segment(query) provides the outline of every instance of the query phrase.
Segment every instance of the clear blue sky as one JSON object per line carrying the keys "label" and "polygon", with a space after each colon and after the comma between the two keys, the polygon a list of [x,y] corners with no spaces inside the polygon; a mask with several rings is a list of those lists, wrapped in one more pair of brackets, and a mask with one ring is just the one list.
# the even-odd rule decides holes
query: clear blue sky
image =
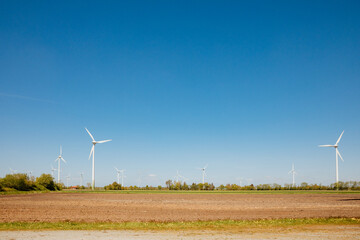
{"label": "clear blue sky", "polygon": [[341,132],[345,130],[339,149],[345,161],[339,164],[340,180],[360,180],[360,1],[105,1],[10,1],[0,2],[0,176],[4,176],[12,168],[22,172],[30,170],[36,175],[50,171],[50,166],[58,155],[59,145],[63,145],[63,156],[69,163],[63,167],[62,178],[70,174],[72,184],[79,184],[79,171],[85,171],[85,182],[91,181],[91,163],[88,159],[91,143],[84,127],[88,128],[97,140],[112,138],[113,142],[96,145],[96,186],[102,186],[117,180],[114,166],[126,169],[125,185],[138,184],[140,175],[143,185],[165,185],[166,180],[175,176],[177,170],[191,181],[201,181],[200,167],[209,164],[207,181],[216,183],[248,183],[291,183],[291,176],[287,174],[293,162],[298,173],[296,183],[305,182],[327,184],[335,181],[335,150],[318,148],[318,144],[334,144]]}

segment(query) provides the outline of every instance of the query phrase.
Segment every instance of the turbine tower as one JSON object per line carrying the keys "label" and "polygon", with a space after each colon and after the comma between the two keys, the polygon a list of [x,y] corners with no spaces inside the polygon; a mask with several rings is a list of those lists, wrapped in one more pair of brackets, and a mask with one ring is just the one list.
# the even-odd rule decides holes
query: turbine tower
{"label": "turbine tower", "polygon": [[181,182],[180,183],[187,181],[185,180],[189,180],[189,179],[179,174],[179,172],[177,169],[177,173],[175,177],[174,176],[174,180],[177,182]]}
{"label": "turbine tower", "polygon": [[292,182],[292,186],[295,187],[295,174],[298,174],[295,172],[294,165],[293,163],[292,166],[292,170],[288,172],[290,173],[287,174],[292,174],[293,181]]}
{"label": "turbine tower", "polygon": [[60,154],[56,160],[55,161],[55,162],[58,161],[58,178],[57,182],[60,183],[60,171],[61,173],[60,167],[60,163],[62,160],[65,164],[67,162],[63,159],[62,154],[62,147],[60,144]]}
{"label": "turbine tower", "polygon": [[319,145],[319,147],[333,147],[335,148],[336,158],[336,179],[337,189],[338,187],[339,178],[338,175],[338,157],[340,157],[342,161],[344,161],[338,149],[338,144],[340,141],[344,132],[345,131],[343,131],[335,144],[336,145]]}
{"label": "turbine tower", "polygon": [[122,183],[121,186],[124,187],[123,181],[124,177],[127,177],[123,175],[125,174],[124,173],[125,169],[122,169],[121,172]]}
{"label": "turbine tower", "polygon": [[69,188],[69,184],[70,176],[69,174],[68,176],[66,176],[67,183],[66,187]]}
{"label": "turbine tower", "polygon": [[80,172],[80,187],[83,186],[83,177],[84,173],[82,172]]}
{"label": "turbine tower", "polygon": [[115,169],[117,173],[117,183],[120,184],[120,175],[123,170],[120,170],[115,167]]}
{"label": "turbine tower", "polygon": [[198,169],[202,171],[202,184],[206,183],[205,182],[204,179],[205,181],[205,176],[207,176],[205,171],[208,166],[208,164],[206,164],[206,166],[202,168],[200,168]]}
{"label": "turbine tower", "polygon": [[87,128],[85,128],[85,129],[93,141],[92,142],[93,145],[90,152],[89,159],[90,159],[92,155],[92,190],[96,189],[95,188],[95,162],[94,157],[95,145],[98,143],[103,143],[107,142],[112,141],[111,139],[109,140],[95,141],[94,137],[91,134]]}
{"label": "turbine tower", "polygon": [[54,178],[54,174],[55,170],[58,170],[56,169],[51,165],[52,178],[53,176]]}

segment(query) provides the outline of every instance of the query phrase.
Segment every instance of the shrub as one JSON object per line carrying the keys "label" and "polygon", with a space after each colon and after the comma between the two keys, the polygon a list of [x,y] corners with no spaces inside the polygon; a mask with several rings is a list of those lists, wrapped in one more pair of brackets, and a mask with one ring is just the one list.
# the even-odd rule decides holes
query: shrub
{"label": "shrub", "polygon": [[47,189],[52,191],[56,190],[56,186],[53,178],[51,174],[47,174],[43,173],[41,176],[36,178],[36,184],[40,186],[42,186],[46,189],[42,189],[40,190],[45,190]]}
{"label": "shrub", "polygon": [[60,191],[65,188],[65,187],[63,183],[56,183],[55,186],[55,190]]}
{"label": "shrub", "polygon": [[121,190],[121,184],[116,183],[118,182],[113,182],[113,183],[104,187],[105,190]]}
{"label": "shrub", "polygon": [[8,174],[3,178],[2,178],[0,183],[3,187],[12,188],[21,191],[25,191],[34,190],[35,188],[35,186],[33,182],[29,180],[28,175],[23,173],[20,173],[16,174]]}

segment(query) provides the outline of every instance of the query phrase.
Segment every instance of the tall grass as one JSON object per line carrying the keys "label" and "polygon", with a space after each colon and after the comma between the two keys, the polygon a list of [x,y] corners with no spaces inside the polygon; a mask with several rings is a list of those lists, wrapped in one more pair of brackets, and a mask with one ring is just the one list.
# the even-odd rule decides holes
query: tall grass
{"label": "tall grass", "polygon": [[203,230],[226,231],[240,231],[251,228],[252,229],[267,229],[305,226],[318,225],[360,225],[360,218],[314,218],[312,219],[286,219],[252,220],[229,220],[207,221],[196,221],[174,222],[121,222],[117,223],[113,222],[72,222],[68,221],[51,223],[49,222],[14,222],[0,223],[0,231],[9,230],[169,230],[173,231],[184,230]]}

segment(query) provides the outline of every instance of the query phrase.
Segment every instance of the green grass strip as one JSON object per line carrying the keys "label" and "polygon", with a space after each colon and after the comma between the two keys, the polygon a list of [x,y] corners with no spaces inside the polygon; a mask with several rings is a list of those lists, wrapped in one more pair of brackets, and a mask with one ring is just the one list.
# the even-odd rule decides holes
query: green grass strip
{"label": "green grass strip", "polygon": [[19,230],[159,230],[157,231],[166,230],[176,231],[179,230],[211,230],[215,231],[240,230],[257,229],[293,227],[315,225],[360,225],[360,218],[312,218],[310,219],[284,219],[262,220],[228,220],[206,221],[165,222],[121,222],[117,223],[113,222],[71,222],[67,221],[63,222],[10,222],[0,223],[0,231]]}
{"label": "green grass strip", "polygon": [[350,190],[343,190],[339,191],[333,190],[264,190],[258,191],[254,190],[250,191],[244,190],[230,191],[224,190],[226,191],[218,191],[220,190],[212,191],[189,191],[181,190],[177,191],[173,190],[106,190],[108,191],[102,190],[94,190],[96,191],[88,190],[64,190],[62,191],[56,191],[52,192],[48,191],[16,191],[0,192],[0,195],[26,194],[34,194],[49,193],[53,194],[62,193],[81,193],[85,194],[86,193],[97,194],[101,193],[102,194],[360,194],[360,191]]}

